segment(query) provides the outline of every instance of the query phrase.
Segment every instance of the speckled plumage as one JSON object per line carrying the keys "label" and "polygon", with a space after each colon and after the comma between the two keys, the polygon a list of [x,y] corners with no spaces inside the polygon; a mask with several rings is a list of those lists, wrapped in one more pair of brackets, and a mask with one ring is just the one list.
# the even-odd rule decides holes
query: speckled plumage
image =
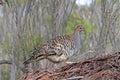
{"label": "speckled plumage", "polygon": [[73,34],[69,35],[58,36],[53,39],[49,40],[48,42],[41,45],[37,47],[33,50],[32,55],[29,59],[24,62],[24,64],[26,64],[30,63],[34,61],[38,61],[43,59],[47,59],[53,62],[58,63],[66,60],[70,57],[75,53],[78,51],[80,45],[79,44],[80,40],[79,42],[79,33],[84,30],[83,26],[81,24],[80,26],[76,28]]}

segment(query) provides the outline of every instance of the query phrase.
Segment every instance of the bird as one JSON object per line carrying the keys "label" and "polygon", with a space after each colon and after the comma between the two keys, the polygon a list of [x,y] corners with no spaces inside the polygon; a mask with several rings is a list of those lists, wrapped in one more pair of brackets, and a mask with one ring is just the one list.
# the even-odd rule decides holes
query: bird
{"label": "bird", "polygon": [[84,25],[79,25],[78,27],[77,25],[77,29],[76,27],[73,33],[68,35],[64,35],[58,36],[50,40],[49,41],[38,46],[31,52],[31,56],[26,60],[25,60],[23,64],[28,64],[33,62],[37,62],[44,59],[48,59],[50,61],[54,63],[59,63],[65,61],[66,61],[71,57],[79,50],[80,46],[80,32],[84,31],[85,29],[84,30]]}

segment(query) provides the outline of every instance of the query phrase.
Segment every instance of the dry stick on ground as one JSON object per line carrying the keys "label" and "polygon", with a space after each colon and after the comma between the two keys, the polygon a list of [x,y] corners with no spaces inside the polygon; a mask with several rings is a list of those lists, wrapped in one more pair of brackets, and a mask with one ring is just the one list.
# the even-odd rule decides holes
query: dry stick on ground
{"label": "dry stick on ground", "polygon": [[0,65],[5,64],[12,64],[12,62],[7,60],[0,60]]}
{"label": "dry stick on ground", "polygon": [[[0,65],[5,64],[13,65],[11,64],[13,63],[9,60],[0,60]],[[25,68],[20,66],[15,65],[23,72],[27,72]]]}
{"label": "dry stick on ground", "polygon": [[78,76],[69,78],[63,79],[60,80],[70,80],[79,79],[83,79],[85,77],[83,76]]}

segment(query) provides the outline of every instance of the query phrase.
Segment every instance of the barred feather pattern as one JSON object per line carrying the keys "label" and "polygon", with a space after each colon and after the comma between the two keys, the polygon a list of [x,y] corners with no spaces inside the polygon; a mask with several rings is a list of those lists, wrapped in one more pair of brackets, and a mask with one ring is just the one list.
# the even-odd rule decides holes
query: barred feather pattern
{"label": "barred feather pattern", "polygon": [[[73,39],[71,35],[67,35],[63,36],[58,36],[55,38],[42,45],[37,47],[31,52],[32,54],[30,58],[31,59],[26,60],[24,63],[26,64],[31,62],[35,60],[38,61],[41,59],[38,57],[45,55],[46,57],[43,57],[47,59],[47,55],[48,56],[51,56],[56,55],[56,58],[58,56],[62,56],[60,55],[64,54],[67,60],[70,56],[72,56],[73,55],[75,46],[74,45]],[[60,62],[58,61],[60,60],[56,61],[49,59],[50,60],[54,62]]]}
{"label": "barred feather pattern", "polygon": [[73,38],[69,35],[64,35],[66,36],[58,36],[54,39],[50,40],[48,43],[49,47],[47,51],[49,54],[50,51],[54,51],[57,55],[65,54],[66,56],[70,56],[69,52],[70,54],[72,50],[73,51],[75,47],[73,42]]}
{"label": "barred feather pattern", "polygon": [[43,59],[47,59],[53,62],[61,62],[68,59],[70,57],[78,50],[79,46],[79,38],[78,40],[79,34],[77,32],[78,30],[76,29],[75,33],[74,33],[70,35],[68,35],[58,36],[53,39],[52,39],[46,43],[43,44],[37,47],[31,52],[32,54],[32,55],[29,59],[24,62],[24,64],[26,64],[30,63],[34,61],[38,61]]}

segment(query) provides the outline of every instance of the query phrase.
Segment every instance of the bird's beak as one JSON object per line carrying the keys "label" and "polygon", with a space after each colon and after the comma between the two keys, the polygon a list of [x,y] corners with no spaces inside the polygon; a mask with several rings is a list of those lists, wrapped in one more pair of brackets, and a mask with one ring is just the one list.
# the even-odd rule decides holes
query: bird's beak
{"label": "bird's beak", "polygon": [[79,29],[76,31],[79,33],[83,31],[85,31],[85,29],[83,28]]}
{"label": "bird's beak", "polygon": [[79,32],[84,31],[86,30],[83,28],[79,30],[81,31]]}
{"label": "bird's beak", "polygon": [[82,30],[81,28],[81,31],[85,31],[84,27]]}

